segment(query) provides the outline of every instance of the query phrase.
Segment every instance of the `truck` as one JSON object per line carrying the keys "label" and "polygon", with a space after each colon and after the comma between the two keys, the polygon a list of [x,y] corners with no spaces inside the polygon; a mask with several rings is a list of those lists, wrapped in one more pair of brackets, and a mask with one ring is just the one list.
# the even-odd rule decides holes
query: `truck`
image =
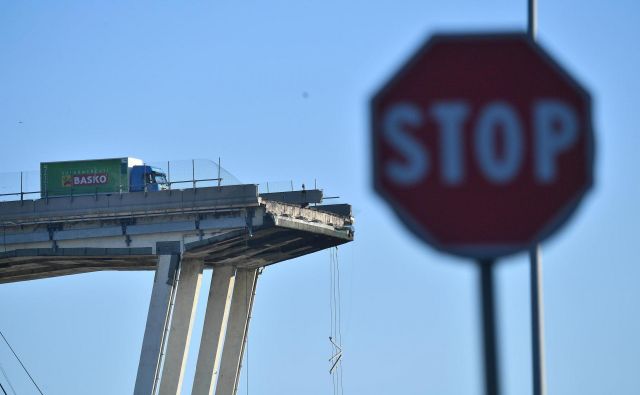
{"label": "truck", "polygon": [[161,169],[147,165],[140,159],[126,157],[120,158],[51,162],[40,162],[40,189],[42,197],[71,196],[94,194],[105,194],[164,190],[169,188],[166,175]]}

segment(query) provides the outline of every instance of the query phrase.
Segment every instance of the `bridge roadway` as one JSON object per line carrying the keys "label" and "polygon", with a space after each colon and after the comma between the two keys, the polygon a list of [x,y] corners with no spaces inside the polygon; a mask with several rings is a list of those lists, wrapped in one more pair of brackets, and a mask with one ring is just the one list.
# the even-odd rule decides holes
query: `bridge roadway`
{"label": "bridge roadway", "polygon": [[255,287],[262,267],[353,241],[353,219],[350,205],[322,205],[322,191],[315,190],[260,194],[256,184],[154,192],[62,197],[0,203],[0,283],[30,280],[104,270],[156,270],[134,394],[143,395],[180,393],[203,268],[214,268],[207,305],[192,394],[234,395],[236,391]]}

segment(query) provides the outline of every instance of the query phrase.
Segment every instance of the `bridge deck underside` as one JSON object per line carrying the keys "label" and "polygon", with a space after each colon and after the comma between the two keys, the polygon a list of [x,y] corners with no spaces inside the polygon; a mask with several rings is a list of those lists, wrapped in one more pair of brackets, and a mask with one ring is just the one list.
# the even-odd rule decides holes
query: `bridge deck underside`
{"label": "bridge deck underside", "polygon": [[[185,244],[183,254],[184,258],[203,258],[206,267],[226,266],[230,265],[245,268],[258,268],[311,253],[352,241],[352,235],[343,231],[328,230],[323,227],[306,224],[299,226],[285,223],[279,224],[272,223],[250,230],[246,228],[231,230],[203,240]],[[0,253],[0,283],[5,283],[106,270],[156,270],[157,258],[150,247],[137,248],[43,248],[21,249]]]}

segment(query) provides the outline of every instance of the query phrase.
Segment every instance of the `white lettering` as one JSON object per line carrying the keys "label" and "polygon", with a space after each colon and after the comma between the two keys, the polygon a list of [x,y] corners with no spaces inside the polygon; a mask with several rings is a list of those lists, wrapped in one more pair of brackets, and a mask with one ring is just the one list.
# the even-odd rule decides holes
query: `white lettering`
{"label": "white lettering", "polygon": [[535,138],[534,163],[534,167],[536,179],[543,183],[550,183],[555,180],[557,171],[557,158],[559,154],[565,151],[575,143],[578,135],[578,124],[577,115],[569,105],[559,100],[547,99],[535,102],[533,108],[533,118]]}
{"label": "white lettering", "polygon": [[429,114],[434,117],[440,128],[440,152],[439,150],[441,173],[445,184],[456,185],[461,183],[464,178],[465,163],[463,153],[464,146],[462,136],[462,127],[469,113],[469,105],[461,101],[447,101],[445,102],[436,102],[430,109]]}
{"label": "white lettering", "polygon": [[[473,155],[481,173],[492,183],[505,184],[513,180],[520,173],[525,157],[525,144],[522,123],[515,108],[505,101],[493,101],[481,108],[473,129]],[[575,111],[568,103],[555,99],[543,99],[534,102],[532,108],[532,139],[533,175],[537,181],[546,184],[554,182],[557,177],[558,157],[572,147],[578,139],[578,117]],[[382,126],[383,139],[399,153],[399,157],[384,164],[384,172],[394,184],[407,187],[420,183],[428,176],[431,168],[431,155],[414,134],[424,126],[423,114],[415,104],[400,103],[393,106],[384,114]],[[442,183],[453,186],[462,184],[465,179],[469,159],[465,157],[465,137],[464,128],[471,111],[470,103],[460,100],[435,101],[425,112],[438,125],[439,141],[438,159]],[[88,182],[106,184],[109,178],[103,174]],[[74,177],[74,184],[87,182],[82,178]]]}
{"label": "white lettering", "polygon": [[71,185],[86,185],[107,184],[108,182],[108,174],[80,174],[72,177],[72,181]]}
{"label": "white lettering", "polygon": [[401,153],[404,157],[404,161],[391,161],[385,165],[385,170],[389,178],[395,183],[399,185],[408,187],[419,182],[427,175],[430,165],[430,160],[428,154],[417,140],[406,130],[406,126],[417,127],[421,125],[422,119],[419,109],[415,106],[411,104],[404,103],[395,105],[386,112],[383,121],[383,135],[390,145]]}
{"label": "white lettering", "polygon": [[[519,170],[524,157],[523,153],[522,128],[516,112],[511,106],[504,102],[491,102],[481,110],[475,129],[475,138],[474,145],[477,162],[486,177],[496,183],[503,184],[512,180]],[[496,140],[499,132],[504,142],[503,156],[499,157],[496,151]]]}

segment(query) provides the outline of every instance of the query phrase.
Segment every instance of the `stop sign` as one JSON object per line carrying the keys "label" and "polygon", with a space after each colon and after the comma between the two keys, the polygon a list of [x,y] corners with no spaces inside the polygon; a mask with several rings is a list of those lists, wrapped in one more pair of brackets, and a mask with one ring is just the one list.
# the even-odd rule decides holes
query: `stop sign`
{"label": "stop sign", "polygon": [[373,143],[373,170],[374,188],[392,207],[401,220],[418,236],[438,249],[459,255],[480,258],[493,258],[529,248],[549,236],[568,220],[593,182],[593,139],[590,98],[587,92],[535,43],[523,33],[489,35],[436,35],[429,40],[374,97],[371,104]]}

